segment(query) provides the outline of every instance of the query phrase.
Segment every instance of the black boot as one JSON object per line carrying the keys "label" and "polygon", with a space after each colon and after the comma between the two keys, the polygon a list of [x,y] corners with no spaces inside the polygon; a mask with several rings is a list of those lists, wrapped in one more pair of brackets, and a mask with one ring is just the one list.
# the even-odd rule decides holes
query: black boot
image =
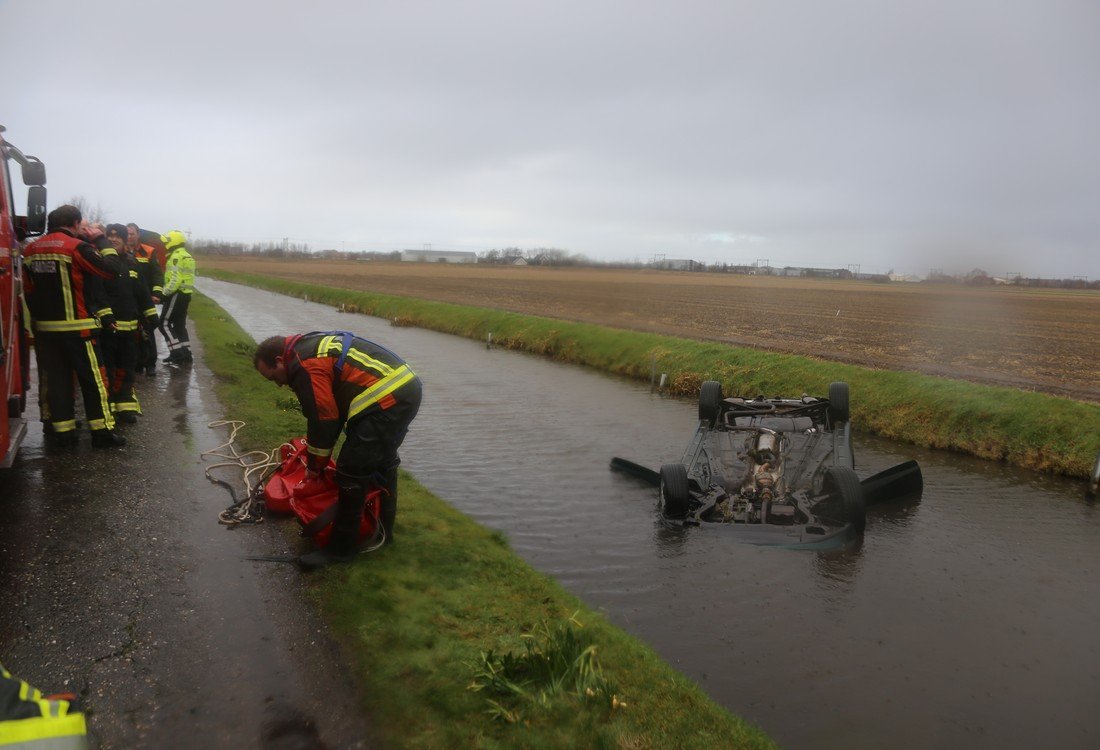
{"label": "black boot", "polygon": [[322,549],[301,556],[298,560],[300,567],[304,570],[309,571],[321,568],[331,564],[353,561],[358,553],[358,535],[365,497],[362,487],[340,487],[338,506],[328,545]]}
{"label": "black boot", "polygon": [[393,467],[382,473],[383,481],[383,493],[380,505],[380,522],[385,535],[384,543],[388,545],[394,543],[394,529],[397,504],[397,479],[398,475],[397,468]]}
{"label": "black boot", "polygon": [[44,438],[47,445],[54,447],[66,447],[76,445],[78,441],[78,435],[75,430],[71,430],[63,432],[56,432],[50,423],[44,423]]}
{"label": "black boot", "polygon": [[125,446],[126,442],[125,438],[109,430],[104,429],[102,430],[92,430],[92,447],[96,449],[104,449],[121,447]]}

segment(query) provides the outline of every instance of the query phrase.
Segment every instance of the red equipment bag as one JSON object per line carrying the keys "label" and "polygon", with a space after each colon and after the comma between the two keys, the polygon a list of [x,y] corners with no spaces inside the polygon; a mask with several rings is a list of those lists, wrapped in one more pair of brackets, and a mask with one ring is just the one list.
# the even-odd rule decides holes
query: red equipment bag
{"label": "red equipment bag", "polygon": [[294,438],[288,443],[284,443],[280,448],[281,465],[270,477],[265,487],[264,494],[266,508],[274,513],[289,514],[293,512],[290,501],[293,490],[305,477],[307,465],[306,452],[306,441],[302,438]]}
{"label": "red equipment bag", "polygon": [[[269,479],[264,490],[265,504],[272,512],[296,515],[301,526],[303,535],[311,537],[320,548],[327,545],[336,511],[339,489],[334,479],[335,465],[331,458],[318,479],[306,480],[307,448],[304,438],[295,438],[280,448],[282,463]],[[367,494],[359,531],[359,543],[374,536],[379,526],[378,517],[383,490],[372,486]]]}

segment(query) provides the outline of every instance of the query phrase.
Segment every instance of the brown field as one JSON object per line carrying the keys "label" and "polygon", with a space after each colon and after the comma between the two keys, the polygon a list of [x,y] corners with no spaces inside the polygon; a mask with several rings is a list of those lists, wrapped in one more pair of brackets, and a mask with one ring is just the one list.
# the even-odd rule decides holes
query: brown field
{"label": "brown field", "polygon": [[1093,291],[1037,290],[1003,287],[976,288],[677,272],[408,263],[234,259],[202,256],[198,266],[256,273],[325,285],[456,303],[788,352],[880,368],[899,369],[1056,394],[1100,403],[1100,293]]}

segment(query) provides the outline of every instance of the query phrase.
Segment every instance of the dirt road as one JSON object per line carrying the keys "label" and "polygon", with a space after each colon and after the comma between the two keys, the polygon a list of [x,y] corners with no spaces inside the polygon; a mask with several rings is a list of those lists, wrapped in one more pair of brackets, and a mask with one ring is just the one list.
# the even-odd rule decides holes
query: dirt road
{"label": "dirt road", "polygon": [[887,369],[899,369],[1055,394],[1100,403],[1100,293],[1092,291],[1034,290],[1024,288],[940,286],[677,272],[410,263],[326,261],[290,261],[201,257],[200,267],[252,272],[327,285],[464,304],[762,348]]}

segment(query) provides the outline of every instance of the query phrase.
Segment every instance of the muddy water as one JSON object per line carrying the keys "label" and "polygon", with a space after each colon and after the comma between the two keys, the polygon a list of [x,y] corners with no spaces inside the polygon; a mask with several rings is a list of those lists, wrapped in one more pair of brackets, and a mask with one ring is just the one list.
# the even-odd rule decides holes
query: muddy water
{"label": "muddy water", "polygon": [[806,553],[736,544],[719,529],[668,530],[656,522],[654,490],[607,470],[615,454],[652,467],[678,459],[694,427],[696,404],[651,395],[646,386],[436,333],[388,326],[386,322],[203,278],[199,289],[217,300],[254,336],[348,327],[405,355],[426,383],[425,404],[402,453],[405,467],[430,489],[487,526],[505,531],[517,552],[652,647],[730,710],[755,722],[787,748],[986,748],[1029,747],[1092,748],[1100,746],[1100,595],[1100,510],[1083,499],[1083,485],[861,436],[856,438],[857,468],[862,477],[912,457],[923,466],[926,489],[921,502],[872,510],[863,542],[839,551]]}

